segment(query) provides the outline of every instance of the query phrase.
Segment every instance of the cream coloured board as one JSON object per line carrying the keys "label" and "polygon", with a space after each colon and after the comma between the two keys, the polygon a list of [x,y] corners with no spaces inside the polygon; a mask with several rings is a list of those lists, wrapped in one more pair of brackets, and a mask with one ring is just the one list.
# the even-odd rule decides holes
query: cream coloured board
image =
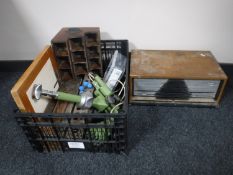
{"label": "cream coloured board", "polygon": [[59,87],[55,73],[50,59],[48,59],[46,63],[41,70],[29,88],[26,93],[31,104],[33,108],[36,113],[43,113],[45,110],[48,104],[50,99],[45,97],[43,97],[39,100],[36,100],[32,98],[32,92],[34,84],[42,84],[43,89],[55,91],[57,91]]}

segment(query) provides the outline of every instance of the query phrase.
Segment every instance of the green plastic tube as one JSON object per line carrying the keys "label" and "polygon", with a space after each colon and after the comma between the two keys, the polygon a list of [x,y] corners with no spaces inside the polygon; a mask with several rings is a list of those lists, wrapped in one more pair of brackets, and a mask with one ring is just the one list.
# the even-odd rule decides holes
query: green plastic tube
{"label": "green plastic tube", "polygon": [[58,100],[67,101],[69,102],[80,103],[81,99],[81,96],[71,94],[62,92],[58,92],[58,97],[57,98]]}

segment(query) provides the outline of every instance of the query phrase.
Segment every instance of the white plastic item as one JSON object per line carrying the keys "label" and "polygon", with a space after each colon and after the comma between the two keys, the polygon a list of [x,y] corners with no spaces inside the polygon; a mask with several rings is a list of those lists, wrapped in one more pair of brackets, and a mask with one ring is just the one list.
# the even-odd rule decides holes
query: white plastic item
{"label": "white plastic item", "polygon": [[117,86],[118,82],[122,77],[125,71],[126,67],[126,57],[121,54],[116,50],[114,53],[112,58],[108,66],[106,72],[105,70],[104,80],[109,88],[112,90]]}

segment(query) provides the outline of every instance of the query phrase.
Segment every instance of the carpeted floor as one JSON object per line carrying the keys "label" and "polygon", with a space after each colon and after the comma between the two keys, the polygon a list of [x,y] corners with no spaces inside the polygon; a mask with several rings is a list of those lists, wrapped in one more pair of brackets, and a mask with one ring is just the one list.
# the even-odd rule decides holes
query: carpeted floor
{"label": "carpeted floor", "polygon": [[[122,155],[99,153],[71,152],[67,153],[51,153],[47,154],[34,152],[21,129],[17,124],[14,118],[13,110],[15,106],[10,94],[10,89],[22,73],[20,72],[0,72],[0,109],[1,113],[0,120],[0,175],[41,174],[105,174],[185,174],[233,174],[233,81],[231,78],[228,84],[221,105],[219,109],[211,108],[175,107],[137,106],[130,106],[128,121],[129,155]],[[224,66],[226,73],[233,76],[233,68],[230,66]]]}

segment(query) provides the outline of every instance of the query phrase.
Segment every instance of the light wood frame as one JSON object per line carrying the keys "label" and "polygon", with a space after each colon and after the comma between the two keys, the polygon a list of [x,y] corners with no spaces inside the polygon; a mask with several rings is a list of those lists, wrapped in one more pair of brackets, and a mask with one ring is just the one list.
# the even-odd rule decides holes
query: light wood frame
{"label": "light wood frame", "polygon": [[36,57],[32,63],[23,74],[14,86],[11,91],[12,96],[18,107],[21,112],[35,112],[31,103],[30,102],[28,97],[26,93],[29,88],[32,84],[33,82],[48,60],[50,59],[51,63],[56,75],[57,75],[58,66],[57,65],[52,49],[50,45],[47,45],[44,50]]}

